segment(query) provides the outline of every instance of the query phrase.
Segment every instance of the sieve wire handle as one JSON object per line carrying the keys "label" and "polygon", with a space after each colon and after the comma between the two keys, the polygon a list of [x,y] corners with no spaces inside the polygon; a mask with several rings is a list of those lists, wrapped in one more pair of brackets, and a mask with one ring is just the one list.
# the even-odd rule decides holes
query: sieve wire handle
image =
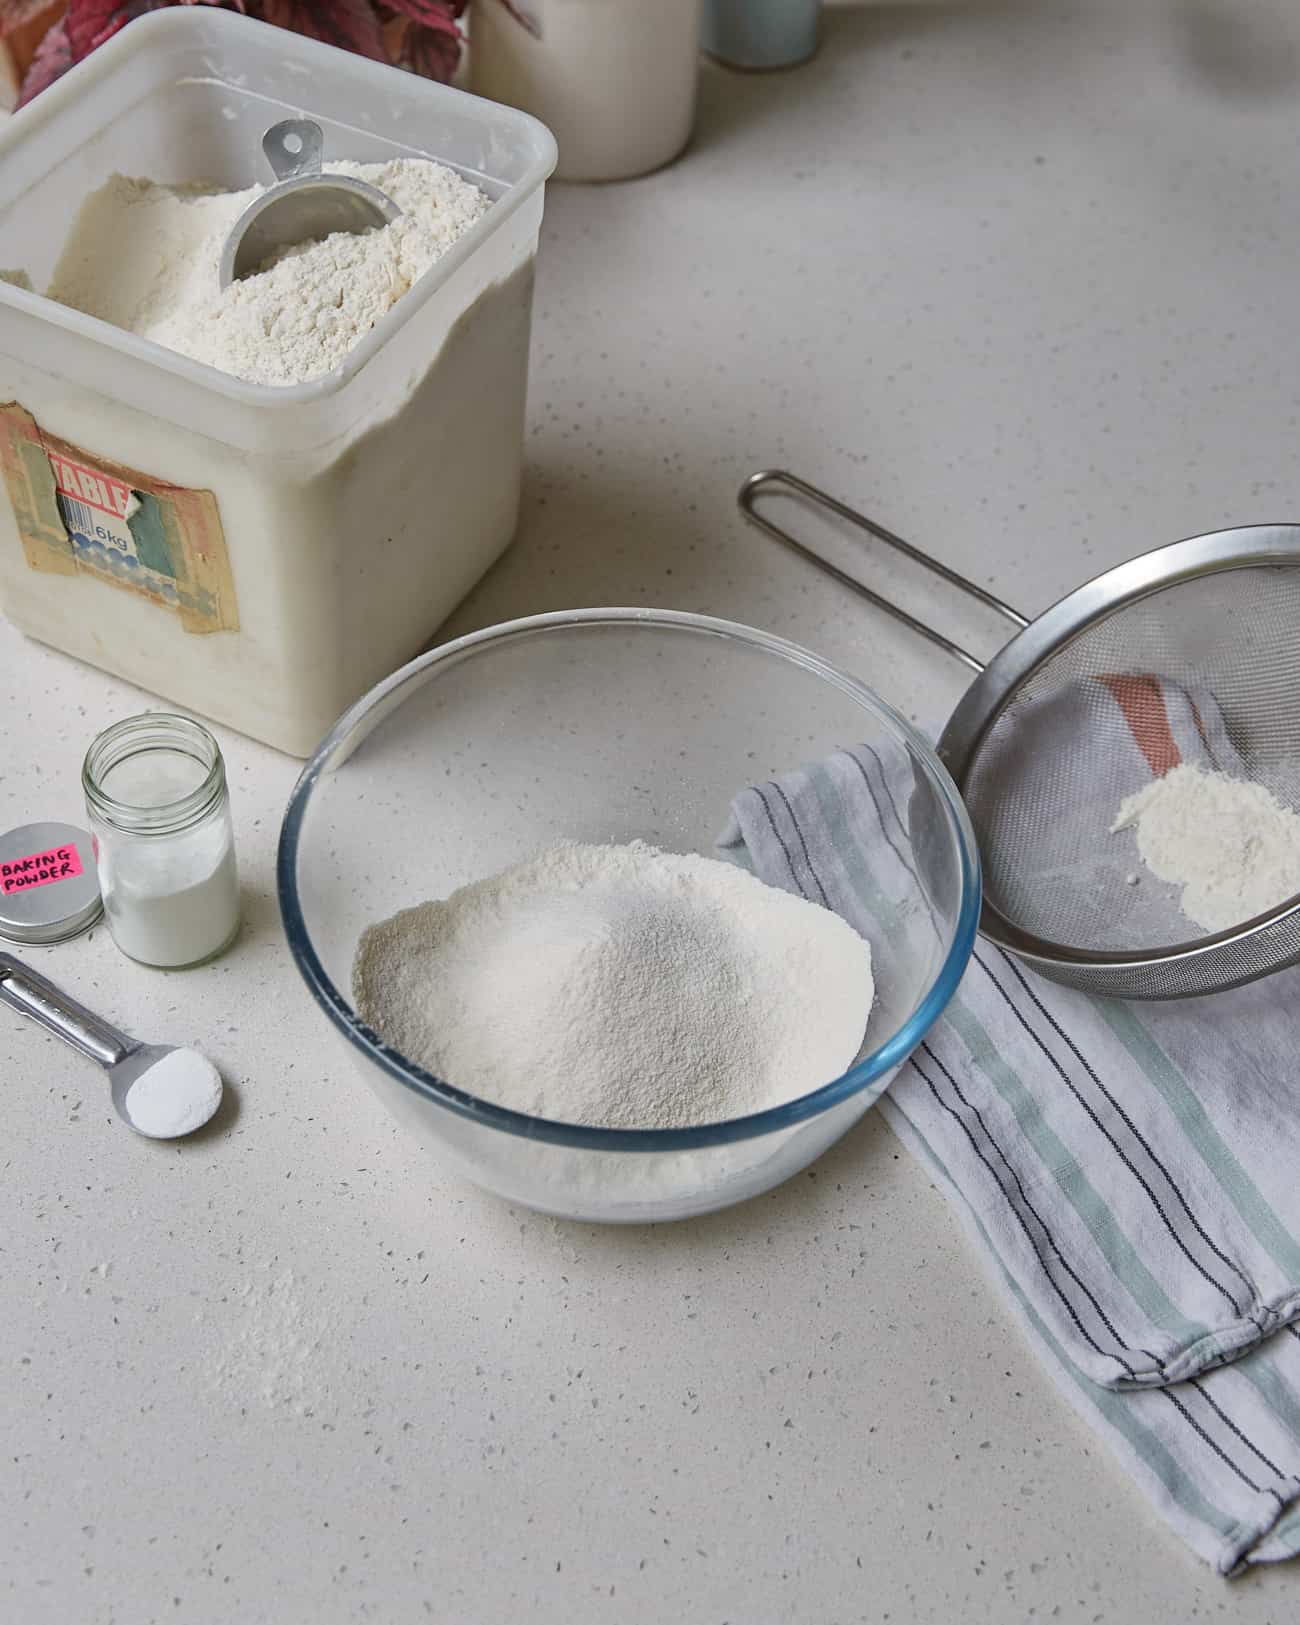
{"label": "sieve wire handle", "polygon": [[758,512],[755,502],[770,490],[791,492],[875,537],[982,603],[1022,630],[1030,624],[1024,616],[993,594],[863,514],[793,474],[780,470],[764,470],[751,475],[740,489],[737,500],[742,511],[751,522],[840,584],[879,608],[979,674],[985,666],[967,650],[896,605]]}

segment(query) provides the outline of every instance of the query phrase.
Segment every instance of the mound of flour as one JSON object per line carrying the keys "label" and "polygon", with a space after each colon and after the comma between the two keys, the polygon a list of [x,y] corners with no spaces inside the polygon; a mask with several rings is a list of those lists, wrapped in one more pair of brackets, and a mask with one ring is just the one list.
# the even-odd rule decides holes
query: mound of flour
{"label": "mound of flour", "polygon": [[198,186],[174,186],[116,175],[86,200],[75,220],[46,296],[250,382],[292,385],[329,373],[433,263],[486,212],[490,202],[481,190],[445,166],[427,160],[399,159],[380,164],[335,163],[329,171],[363,179],[388,194],[404,212],[396,222],[363,234],[341,233],[291,249],[255,274],[221,291],[217,271],[226,236],[241,213],[265,188],[223,192]]}
{"label": "mound of flour", "polygon": [[727,1120],[798,1098],[841,1075],[858,1056],[873,995],[870,947],[842,918],[717,859],[668,854],[638,842],[625,846],[567,845],[373,926],[361,938],[353,970],[354,999],[363,1020],[398,1052],[458,1088],[528,1114],[560,1121],[630,1128],[665,1128]]}
{"label": "mound of flour", "polygon": [[1300,891],[1300,817],[1260,784],[1242,781],[1193,763],[1181,763],[1122,802],[1111,833],[1134,825],[1139,856],[1156,877],[1182,887],[1180,906],[1185,916],[1208,932],[1222,931],[1272,909]]}

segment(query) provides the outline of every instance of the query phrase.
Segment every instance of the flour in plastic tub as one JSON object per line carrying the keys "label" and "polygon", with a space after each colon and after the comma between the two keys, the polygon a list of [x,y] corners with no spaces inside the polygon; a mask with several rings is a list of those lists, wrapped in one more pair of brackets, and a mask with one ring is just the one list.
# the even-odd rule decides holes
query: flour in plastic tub
{"label": "flour in plastic tub", "polygon": [[402,158],[379,164],[334,163],[328,171],[365,180],[391,197],[403,214],[388,225],[362,233],[337,233],[284,250],[256,273],[222,290],[217,273],[222,249],[236,220],[265,187],[228,192],[195,185],[173,186],[116,174],[86,200],[72,228],[51,282],[48,297],[249,382],[291,386],[329,373],[436,261],[488,211],[489,200],[480,189],[448,167],[429,160]]}

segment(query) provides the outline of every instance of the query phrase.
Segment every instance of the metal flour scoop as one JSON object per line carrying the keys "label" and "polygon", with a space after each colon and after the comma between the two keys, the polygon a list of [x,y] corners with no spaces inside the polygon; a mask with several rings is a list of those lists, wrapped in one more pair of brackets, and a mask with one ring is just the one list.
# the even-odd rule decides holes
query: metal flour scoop
{"label": "metal flour scoop", "polygon": [[258,270],[279,251],[338,232],[361,233],[393,222],[402,212],[387,194],[359,179],[322,172],[323,132],[315,121],[305,118],[283,120],[266,130],[261,146],[278,182],[251,203],[235,223],[223,249],[218,273],[222,289]]}

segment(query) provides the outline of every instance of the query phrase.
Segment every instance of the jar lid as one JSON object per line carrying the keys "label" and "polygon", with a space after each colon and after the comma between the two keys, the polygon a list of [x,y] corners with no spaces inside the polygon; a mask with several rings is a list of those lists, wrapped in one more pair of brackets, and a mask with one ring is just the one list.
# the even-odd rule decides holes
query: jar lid
{"label": "jar lid", "polygon": [[79,827],[57,822],[42,822],[23,825],[0,834],[0,937],[23,943],[54,943],[73,937],[91,926],[103,913],[91,835]]}

